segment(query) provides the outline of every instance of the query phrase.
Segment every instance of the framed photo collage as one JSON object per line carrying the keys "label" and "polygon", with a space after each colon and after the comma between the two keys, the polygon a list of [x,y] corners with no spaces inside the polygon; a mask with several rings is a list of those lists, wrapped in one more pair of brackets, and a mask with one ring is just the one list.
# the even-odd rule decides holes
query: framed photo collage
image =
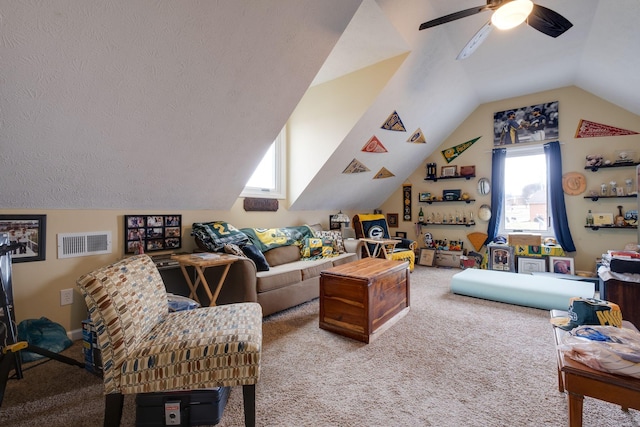
{"label": "framed photo collage", "polygon": [[181,248],[181,241],[182,219],[181,215],[125,215],[125,254],[134,254],[141,253],[140,248],[142,246],[142,252],[147,252],[167,250],[172,250]]}

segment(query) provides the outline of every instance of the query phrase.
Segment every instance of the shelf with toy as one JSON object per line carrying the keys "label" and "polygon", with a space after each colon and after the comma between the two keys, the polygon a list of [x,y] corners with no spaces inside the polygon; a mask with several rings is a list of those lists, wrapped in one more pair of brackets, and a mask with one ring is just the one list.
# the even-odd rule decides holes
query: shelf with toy
{"label": "shelf with toy", "polygon": [[468,204],[472,202],[475,202],[475,199],[459,199],[455,200],[424,200],[419,202],[423,203],[427,203],[429,204],[436,203],[440,203],[459,202],[464,202]]}

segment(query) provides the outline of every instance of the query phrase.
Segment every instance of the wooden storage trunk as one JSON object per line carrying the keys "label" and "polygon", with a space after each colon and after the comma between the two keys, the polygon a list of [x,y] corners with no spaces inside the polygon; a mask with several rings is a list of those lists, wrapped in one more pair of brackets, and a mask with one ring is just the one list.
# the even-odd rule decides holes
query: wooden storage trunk
{"label": "wooden storage trunk", "polygon": [[378,258],[365,258],[360,260],[345,264],[323,271],[320,280],[320,313],[319,324],[320,328],[368,343],[406,314],[410,306],[410,296],[409,263],[405,261],[397,261]]}

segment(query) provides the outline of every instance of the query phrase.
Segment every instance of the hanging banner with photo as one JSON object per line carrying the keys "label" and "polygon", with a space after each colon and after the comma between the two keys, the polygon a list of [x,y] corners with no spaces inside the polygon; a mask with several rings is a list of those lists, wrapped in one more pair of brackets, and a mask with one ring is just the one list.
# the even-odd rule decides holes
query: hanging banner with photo
{"label": "hanging banner with photo", "polygon": [[578,127],[574,138],[604,137],[613,136],[635,135],[639,133],[637,132],[623,129],[593,122],[581,119],[578,125]]}
{"label": "hanging banner with photo", "polygon": [[411,221],[412,215],[412,202],[411,197],[412,191],[411,193],[412,185],[403,185],[403,221]]}
{"label": "hanging banner with photo", "polygon": [[347,167],[343,170],[342,174],[349,174],[365,172],[370,171],[366,166],[356,159],[354,158]]}
{"label": "hanging banner with photo", "polygon": [[383,167],[382,167],[379,172],[375,175],[373,179],[378,179],[387,178],[395,176],[393,173],[392,173],[387,169]]}
{"label": "hanging banner with photo", "polygon": [[453,147],[443,150],[442,154],[446,161],[449,163],[456,158],[463,152],[481,138],[480,136],[473,139]]}
{"label": "hanging banner with photo", "polygon": [[494,113],[493,121],[494,137],[494,146],[508,145],[538,141],[553,140],[558,139],[559,131],[559,101],[555,101],[546,103],[520,107]]}
{"label": "hanging banner with photo", "polygon": [[426,143],[425,137],[424,136],[420,128],[418,128],[407,141],[407,142],[416,143]]}
{"label": "hanging banner with photo", "polygon": [[403,124],[401,119],[395,110],[387,119],[385,123],[381,127],[382,129],[396,131],[401,131],[406,132],[406,129]]}
{"label": "hanging banner with photo", "polygon": [[365,152],[376,153],[383,153],[388,151],[377,137],[374,134],[369,140],[362,148],[361,151]]}

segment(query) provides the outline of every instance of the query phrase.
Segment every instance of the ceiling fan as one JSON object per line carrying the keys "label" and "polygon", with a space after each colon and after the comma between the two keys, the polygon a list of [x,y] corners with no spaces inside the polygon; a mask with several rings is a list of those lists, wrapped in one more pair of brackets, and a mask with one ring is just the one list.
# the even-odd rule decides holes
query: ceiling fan
{"label": "ceiling fan", "polygon": [[501,29],[507,29],[512,28],[526,21],[529,26],[549,36],[556,38],[573,26],[566,18],[554,11],[545,7],[535,4],[530,0],[487,0],[487,4],[463,10],[428,21],[420,25],[419,31],[486,11],[494,11],[491,18],[471,39],[455,59],[464,59],[470,56],[486,38],[494,27]]}

